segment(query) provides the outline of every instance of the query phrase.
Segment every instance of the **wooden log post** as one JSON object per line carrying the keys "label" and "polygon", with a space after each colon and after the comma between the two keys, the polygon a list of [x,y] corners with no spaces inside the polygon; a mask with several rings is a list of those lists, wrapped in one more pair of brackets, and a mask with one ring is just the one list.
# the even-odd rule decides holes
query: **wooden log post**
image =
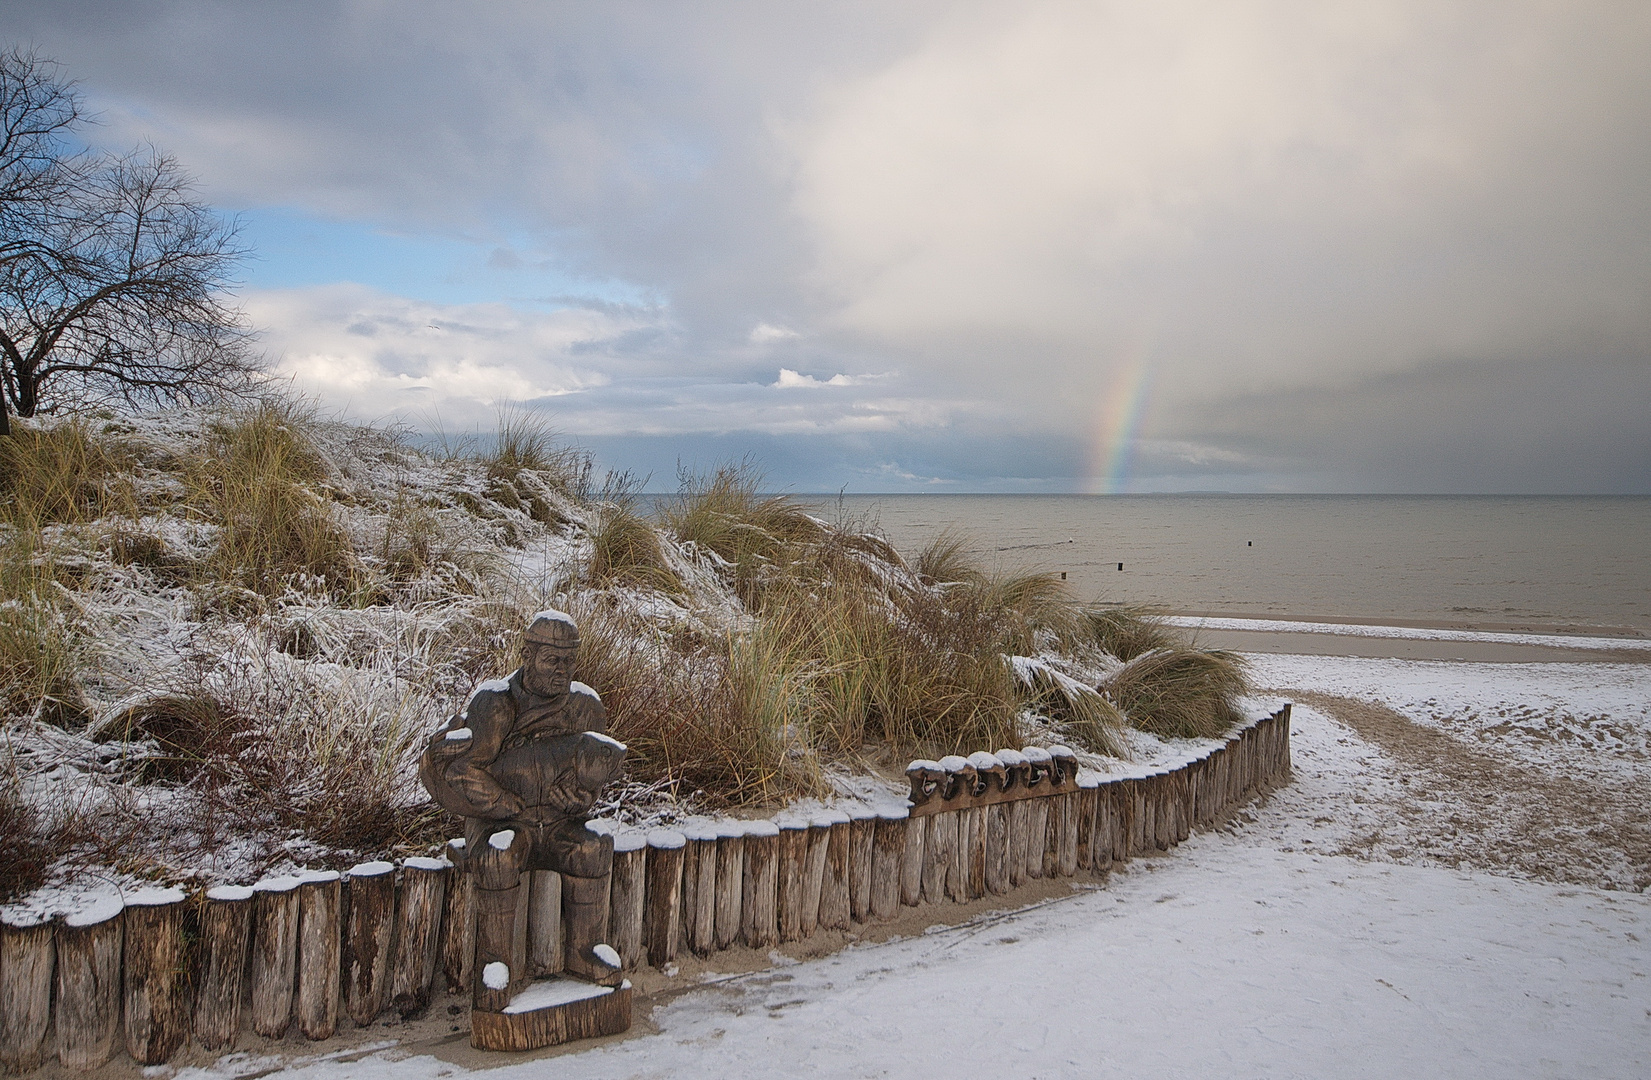
{"label": "wooden log post", "polygon": [[562,910],[563,893],[561,875],[554,871],[539,870],[523,874],[528,881],[527,968],[530,977],[539,978],[559,974],[564,968],[565,958]]}
{"label": "wooden log post", "polygon": [[441,961],[444,981],[448,994],[470,995],[474,973],[476,918],[476,875],[463,869],[466,855],[464,838],[449,840],[448,859],[455,864],[455,870],[449,879],[442,922],[442,948]]}
{"label": "wooden log post", "polygon": [[869,922],[872,890],[872,865],[876,812],[861,804],[849,810],[850,825],[849,880],[850,885],[851,917],[856,922]]}
{"label": "wooden log post", "polygon": [[297,889],[300,879],[290,876],[266,878],[255,885],[249,1003],[252,1027],[256,1033],[267,1038],[282,1038],[291,1020],[295,992],[299,913]]}
{"label": "wooden log post", "polygon": [[1080,802],[1082,797],[1077,790],[1057,797],[1059,816],[1056,849],[1056,870],[1060,876],[1071,877],[1077,873],[1079,860]]}
{"label": "wooden log post", "polygon": [[1009,808],[1012,804],[995,804],[984,808],[985,818],[984,844],[985,888],[992,895],[1003,895],[1010,890],[1008,861],[1009,849]]}
{"label": "wooden log post", "polygon": [[967,894],[970,899],[976,899],[986,895],[986,807],[972,807],[964,811],[960,824],[960,844],[965,844],[965,857],[960,863],[966,876]]}
{"label": "wooden log post", "polygon": [[47,917],[20,913],[0,919],[0,1064],[15,1072],[25,1072],[44,1064],[49,1048],[47,1036],[51,1018],[50,1007],[55,955],[53,926]]}
{"label": "wooden log post", "polygon": [[682,928],[683,944],[698,956],[708,956],[715,948],[715,915],[717,855],[717,828],[707,823],[688,824],[681,830],[685,838],[682,896],[683,900]]}
{"label": "wooden log post", "polygon": [[302,874],[298,892],[300,915],[296,1009],[300,1030],[311,1040],[329,1039],[336,1030],[340,1009],[341,985],[341,880],[336,870]]}
{"label": "wooden log post", "polygon": [[834,819],[832,815],[822,812],[813,815],[809,818],[803,894],[801,902],[801,938],[805,940],[813,936],[819,927],[825,888],[826,867],[832,826]]}
{"label": "wooden log post", "polygon": [[1030,833],[1031,800],[1020,800],[1005,804],[1006,816],[1006,850],[1005,861],[1007,877],[1010,889],[1017,888],[1026,880],[1027,861],[1026,856]]}
{"label": "wooden log post", "polygon": [[[369,861],[353,866],[346,874],[347,913],[341,945],[342,993],[345,1012],[357,1026],[368,1027],[388,1005],[392,975],[392,957],[394,948],[395,896],[394,865],[387,861]],[[456,992],[468,992],[467,979]]]}
{"label": "wooden log post", "polygon": [[1085,774],[1079,781],[1079,787],[1074,796],[1077,807],[1076,830],[1076,857],[1078,870],[1089,870],[1095,867],[1095,833],[1098,808],[1099,778],[1093,774]]}
{"label": "wooden log post", "polygon": [[248,886],[218,886],[206,891],[200,912],[199,957],[193,1030],[196,1043],[208,1050],[232,1049],[240,1031],[245,1004],[245,990],[256,893]]}
{"label": "wooden log post", "polygon": [[872,883],[869,910],[871,918],[880,921],[891,921],[898,913],[907,834],[910,822],[909,813],[905,808],[890,808],[880,811],[873,827]]}
{"label": "wooden log post", "polygon": [[1044,851],[1042,857],[1043,877],[1051,880],[1059,875],[1059,855],[1061,838],[1062,808],[1067,796],[1063,794],[1049,797],[1043,800],[1047,807]]}
{"label": "wooden log post", "polygon": [[958,811],[946,811],[928,817],[929,826],[926,844],[924,878],[924,894],[929,903],[936,904],[955,899],[962,883],[955,871],[958,846]]}
{"label": "wooden log post", "polygon": [[626,970],[633,970],[646,959],[645,939],[647,835],[638,830],[616,833],[614,840],[614,858],[610,889],[610,943],[621,958],[621,966]]}
{"label": "wooden log post", "polygon": [[391,986],[391,1004],[404,1019],[420,1014],[428,1006],[434,981],[447,879],[452,865],[444,858],[412,857],[403,860],[395,926],[396,945]]}
{"label": "wooden log post", "polygon": [[[124,930],[123,903],[118,896],[104,895],[62,919],[55,929],[55,1004],[53,1020],[56,1034],[56,1050],[59,1063],[68,1070],[83,1071],[102,1066],[113,1054],[121,1014],[122,960]],[[0,968],[0,978],[10,979],[10,969]]]}
{"label": "wooden log post", "polygon": [[928,818],[924,817],[909,818],[901,874],[901,903],[905,906],[917,906],[923,901],[922,875],[925,858]]}
{"label": "wooden log post", "polygon": [[1167,851],[1172,845],[1174,832],[1173,815],[1173,797],[1174,773],[1168,769],[1163,769],[1153,779],[1154,823],[1155,827],[1154,844],[1159,851]]}
{"label": "wooden log post", "polygon": [[678,956],[681,919],[681,899],[684,851],[687,841],[682,833],[674,830],[656,829],[647,834],[646,895],[644,936],[648,961],[654,968],[662,970]]}
{"label": "wooden log post", "polygon": [[123,969],[123,1012],[126,1048],[131,1057],[142,1065],[164,1064],[186,1042],[190,1026],[188,991],[188,961],[184,931],[185,899],[182,890],[173,888],[144,889],[126,898]]}
{"label": "wooden log post", "polygon": [[809,826],[807,820],[785,819],[780,821],[778,894],[777,899],[780,942],[800,941],[803,921],[803,904],[805,891]]}
{"label": "wooden log post", "polygon": [[822,879],[819,925],[822,929],[847,931],[851,925],[852,906],[849,867],[852,842],[851,817],[839,808],[824,812],[819,818],[827,824],[826,857],[822,872]]}
{"label": "wooden log post", "polygon": [[1050,798],[1027,799],[1028,811],[1027,844],[1025,854],[1024,876],[1029,879],[1041,879],[1044,875],[1044,857],[1047,843]]}
{"label": "wooden log post", "polygon": [[723,821],[717,826],[714,919],[714,949],[725,950],[737,942],[740,935],[744,879],[744,855],[746,823],[742,821]]}
{"label": "wooden log post", "polygon": [[773,821],[757,820],[749,823],[746,830],[741,908],[741,939],[747,946],[759,949],[771,948],[779,942],[777,899],[780,854],[780,829]]}

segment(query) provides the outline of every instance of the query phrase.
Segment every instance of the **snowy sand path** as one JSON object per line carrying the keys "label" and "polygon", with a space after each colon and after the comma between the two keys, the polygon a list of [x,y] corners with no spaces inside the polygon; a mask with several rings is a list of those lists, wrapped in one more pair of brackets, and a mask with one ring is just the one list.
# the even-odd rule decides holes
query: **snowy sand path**
{"label": "snowy sand path", "polygon": [[[1138,860],[1097,889],[1031,910],[734,979],[684,994],[652,1014],[660,1032],[577,1053],[501,1063],[488,1077],[726,1077],[730,1076],[1077,1077],[1101,1075],[1263,1077],[1622,1077],[1651,1075],[1651,895],[1505,877],[1474,869],[1473,849],[1418,853],[1352,843],[1369,828],[1410,829],[1403,812],[1416,801],[1391,754],[1314,707],[1297,710],[1296,781],[1218,833],[1198,835],[1167,856]],[[1416,719],[1453,731],[1434,717],[1523,700],[1530,687],[1504,683],[1483,666],[1438,664],[1377,676],[1393,705],[1429,708]],[[1607,715],[1636,735],[1643,727],[1637,676],[1600,664],[1597,673],[1578,672],[1570,714]],[[394,1052],[357,1061],[296,1066],[298,1076],[436,1078],[466,1071],[436,1054]],[[1307,677],[1333,695],[1367,691],[1354,668],[1320,668],[1315,657],[1257,671],[1277,684]],[[1645,763],[1631,738],[1611,770],[1643,784]],[[1563,768],[1568,757],[1534,745],[1528,768]],[[217,1076],[256,1067],[244,1060],[179,1076]]]}

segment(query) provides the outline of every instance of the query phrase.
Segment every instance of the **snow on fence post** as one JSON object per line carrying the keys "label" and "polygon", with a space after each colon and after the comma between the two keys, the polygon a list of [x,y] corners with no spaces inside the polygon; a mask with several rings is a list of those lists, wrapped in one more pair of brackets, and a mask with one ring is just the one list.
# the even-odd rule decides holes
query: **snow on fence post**
{"label": "snow on fence post", "polygon": [[744,866],[745,822],[734,820],[719,823],[716,830],[714,863],[713,934],[712,949],[725,950],[739,939],[743,892]]}
{"label": "snow on fence post", "polygon": [[809,826],[806,820],[787,819],[780,821],[777,906],[780,942],[800,941],[803,921],[802,909],[804,900]]}
{"label": "snow on fence post", "polygon": [[317,1040],[329,1038],[336,1030],[340,1008],[341,974],[341,876],[335,871],[304,873],[298,889],[300,916],[296,1010],[301,1030],[308,1039]]}
{"label": "snow on fence post", "polygon": [[412,1017],[427,1007],[434,980],[446,883],[452,865],[445,858],[411,857],[402,861],[402,877],[396,913],[396,944],[391,985],[391,1003],[403,1018]]}
{"label": "snow on fence post", "polygon": [[250,995],[251,1021],[254,1032],[267,1038],[281,1038],[285,1033],[291,1020],[295,985],[299,915],[296,877],[278,876],[255,883]]}
{"label": "snow on fence post", "polygon": [[821,928],[847,931],[851,924],[851,886],[849,869],[852,840],[851,818],[845,811],[833,809],[825,812],[820,818],[828,822],[828,834],[826,840],[826,855],[822,876],[821,899],[818,923]]}
{"label": "snow on fence post", "polygon": [[121,1013],[122,961],[124,923],[122,902],[116,896],[104,896],[59,921],[55,929],[55,1000],[54,1017],[57,1059],[67,1069],[82,1071],[97,1068],[112,1057]]}
{"label": "snow on fence post", "polygon": [[695,955],[708,956],[715,948],[715,894],[717,859],[717,829],[710,824],[691,824],[681,830],[685,838],[682,896],[682,941]]}
{"label": "snow on fence post", "polygon": [[620,956],[622,969],[632,970],[645,960],[645,915],[647,844],[647,834],[634,830],[615,834],[614,840],[614,857],[610,888],[610,918],[609,943]]}
{"label": "snow on fence post", "polygon": [[40,1066],[46,1058],[54,959],[54,929],[47,917],[19,914],[6,916],[0,923],[0,1004],[0,1063],[15,1072],[23,1072]]}
{"label": "snow on fence post", "polygon": [[391,977],[395,898],[394,865],[386,861],[369,861],[353,866],[346,874],[347,915],[341,942],[342,993],[345,1012],[358,1027],[369,1026],[388,1005]]}
{"label": "snow on fence post", "polygon": [[680,930],[680,916],[684,850],[686,839],[681,832],[661,829],[650,832],[647,837],[646,900],[645,938],[648,962],[661,970],[676,957]]}
{"label": "snow on fence post", "polygon": [[470,992],[474,968],[476,911],[476,888],[475,875],[462,869],[467,854],[465,838],[448,840],[447,857],[457,867],[448,882],[442,922],[442,968],[447,991],[451,994],[464,994]]}
{"label": "snow on fence post", "polygon": [[909,818],[901,869],[900,899],[903,906],[918,906],[922,901],[922,874],[925,856],[928,818],[924,817]]}
{"label": "snow on fence post", "polygon": [[848,810],[851,819],[849,829],[850,842],[849,861],[850,906],[852,920],[861,923],[869,922],[871,901],[873,840],[876,812],[862,804]]}
{"label": "snow on fence post", "polygon": [[772,821],[761,820],[750,822],[746,830],[741,907],[741,936],[744,944],[753,948],[766,949],[776,945],[779,939],[777,906],[780,830]]}
{"label": "snow on fence post", "polygon": [[801,916],[800,937],[805,940],[813,936],[820,926],[831,831],[834,818],[827,813],[815,813],[809,820],[803,893],[801,901]]}
{"label": "snow on fence post", "polygon": [[240,1030],[245,1001],[245,984],[256,894],[251,888],[242,886],[218,886],[206,891],[200,911],[199,963],[194,1011],[193,1032],[196,1043],[207,1050],[231,1049]]}
{"label": "snow on fence post", "polygon": [[185,900],[182,890],[173,888],[144,889],[126,898],[124,939],[123,1004],[126,1050],[141,1065],[164,1064],[186,1041],[190,1025],[187,961],[183,927]]}
{"label": "snow on fence post", "polygon": [[910,821],[909,812],[903,807],[886,809],[880,812],[873,826],[872,888],[869,910],[872,917],[880,921],[892,920],[897,914],[900,904],[901,882],[907,833]]}

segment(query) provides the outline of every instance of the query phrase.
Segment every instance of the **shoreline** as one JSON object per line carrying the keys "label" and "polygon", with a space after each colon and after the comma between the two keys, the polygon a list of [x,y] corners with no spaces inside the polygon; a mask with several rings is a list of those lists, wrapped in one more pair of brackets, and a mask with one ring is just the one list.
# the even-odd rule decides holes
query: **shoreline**
{"label": "shoreline", "polygon": [[1265,618],[1203,612],[1170,612],[1164,616],[1171,625],[1191,631],[1199,645],[1238,652],[1495,663],[1651,663],[1651,641],[1634,629],[1562,627],[1558,633],[1527,624],[1458,624],[1454,626],[1430,625],[1417,620],[1388,620],[1381,622],[1344,618]]}

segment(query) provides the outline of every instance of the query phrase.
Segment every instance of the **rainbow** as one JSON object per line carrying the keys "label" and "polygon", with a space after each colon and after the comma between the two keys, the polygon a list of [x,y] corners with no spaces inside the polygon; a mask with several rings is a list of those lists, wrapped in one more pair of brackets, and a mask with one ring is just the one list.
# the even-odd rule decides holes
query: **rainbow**
{"label": "rainbow", "polygon": [[1148,348],[1143,346],[1130,349],[1115,372],[1111,387],[1102,400],[1095,419],[1086,491],[1093,494],[1115,494],[1127,490],[1140,426],[1150,397],[1151,369],[1148,360]]}

